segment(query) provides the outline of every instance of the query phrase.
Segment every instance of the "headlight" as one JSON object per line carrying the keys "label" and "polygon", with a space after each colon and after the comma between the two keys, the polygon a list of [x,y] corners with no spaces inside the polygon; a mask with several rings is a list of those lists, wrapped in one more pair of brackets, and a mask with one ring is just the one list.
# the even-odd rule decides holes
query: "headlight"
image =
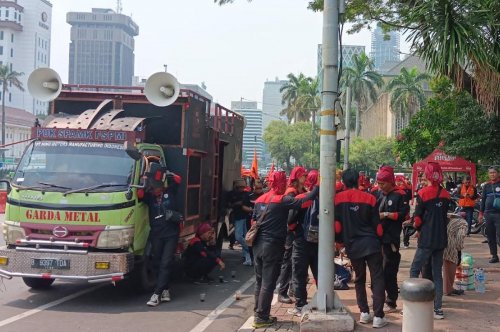
{"label": "headlight", "polygon": [[7,245],[12,244],[16,244],[16,240],[24,239],[26,235],[24,230],[22,227],[10,224],[9,224],[7,220],[3,225],[3,234],[5,241]]}
{"label": "headlight", "polygon": [[124,228],[114,229],[110,228],[101,232],[98,239],[97,244],[97,248],[105,249],[109,249],[128,248],[131,243],[132,243],[134,234],[134,228]]}

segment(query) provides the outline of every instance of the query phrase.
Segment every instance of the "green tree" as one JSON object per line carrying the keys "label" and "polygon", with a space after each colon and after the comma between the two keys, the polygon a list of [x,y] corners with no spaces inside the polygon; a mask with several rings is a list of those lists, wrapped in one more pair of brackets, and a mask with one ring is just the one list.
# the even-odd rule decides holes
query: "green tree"
{"label": "green tree", "polygon": [[359,137],[360,127],[360,113],[365,110],[368,105],[368,102],[375,102],[377,98],[377,88],[381,88],[383,85],[383,80],[381,75],[374,70],[374,64],[364,52],[359,55],[353,55],[353,66],[344,69],[343,84],[351,87],[352,95],[353,100],[357,102],[356,113],[356,124],[355,135]]}
{"label": "green tree", "polygon": [[[13,86],[17,88],[22,91],[24,91],[23,85],[19,78],[20,76],[24,75],[23,73],[12,71],[9,65],[0,65],[0,83],[2,86],[2,93],[1,97],[2,101],[2,119],[1,124],[2,136],[1,141],[2,145],[5,145],[6,126],[5,119],[5,102],[7,93],[9,90],[9,86]],[[3,150],[1,153],[2,160],[5,160],[5,154]]]}
{"label": "green tree", "polygon": [[[318,84],[316,80],[306,76],[301,72],[297,77],[293,73],[287,74],[288,82],[280,88],[280,92],[283,92],[282,101],[282,105],[287,105],[287,107],[281,111],[281,115],[286,115],[290,123],[293,119],[294,122],[303,121],[309,121],[312,109],[310,107],[314,101],[311,95],[311,91],[315,88],[316,89]],[[314,90],[314,95],[316,94],[316,90]]]}
{"label": "green tree", "polygon": [[353,168],[376,171],[382,164],[391,165],[395,165],[396,155],[393,153],[394,143],[393,139],[384,137],[378,137],[369,140],[365,140],[359,137],[355,137],[350,143],[349,162]]}
{"label": "green tree", "polygon": [[423,82],[430,80],[430,75],[423,73],[419,73],[417,69],[413,68],[408,71],[404,66],[400,71],[400,75],[391,80],[386,87],[386,90],[391,92],[391,110],[403,118],[411,118],[425,103],[425,95],[422,86]]}

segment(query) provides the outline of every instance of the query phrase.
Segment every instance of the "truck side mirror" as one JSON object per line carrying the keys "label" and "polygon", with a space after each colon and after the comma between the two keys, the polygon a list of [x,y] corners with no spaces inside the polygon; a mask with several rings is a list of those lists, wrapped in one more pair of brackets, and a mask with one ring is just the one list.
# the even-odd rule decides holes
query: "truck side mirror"
{"label": "truck side mirror", "polygon": [[128,141],[125,141],[124,146],[126,152],[132,159],[136,160],[140,160],[142,157],[142,155],[140,151],[136,148],[134,144]]}
{"label": "truck side mirror", "polygon": [[9,192],[10,194],[11,188],[10,181],[6,180],[0,180],[0,191],[6,191],[8,195]]}

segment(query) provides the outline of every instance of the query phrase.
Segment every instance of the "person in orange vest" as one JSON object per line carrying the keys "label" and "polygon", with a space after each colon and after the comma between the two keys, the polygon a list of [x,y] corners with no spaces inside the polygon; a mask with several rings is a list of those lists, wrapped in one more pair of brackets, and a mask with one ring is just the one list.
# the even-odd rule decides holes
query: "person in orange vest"
{"label": "person in orange vest", "polygon": [[472,222],[473,218],[474,208],[476,203],[477,195],[477,191],[474,185],[471,184],[471,176],[466,176],[463,180],[462,185],[459,192],[459,201],[458,203],[462,211],[465,212],[465,218],[467,222],[468,226],[467,236],[470,236]]}

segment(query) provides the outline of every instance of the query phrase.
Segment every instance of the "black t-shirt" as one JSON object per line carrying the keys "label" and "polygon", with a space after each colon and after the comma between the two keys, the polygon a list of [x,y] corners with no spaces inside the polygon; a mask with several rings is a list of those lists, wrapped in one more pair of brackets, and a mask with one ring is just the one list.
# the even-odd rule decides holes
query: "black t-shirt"
{"label": "black t-shirt", "polygon": [[163,195],[161,201],[159,201],[152,195],[146,195],[144,202],[148,205],[150,228],[150,238],[166,238],[179,235],[180,230],[179,223],[176,219],[178,217],[178,213],[170,209],[169,210],[170,201]]}
{"label": "black t-shirt", "polygon": [[[249,196],[249,193],[244,191],[242,192],[234,191],[230,191],[228,200],[229,204],[229,207],[231,207],[233,211],[232,212],[233,221],[237,220],[246,219],[248,218],[248,212],[243,211],[242,206],[252,207]],[[239,202],[243,204],[235,204]]]}

